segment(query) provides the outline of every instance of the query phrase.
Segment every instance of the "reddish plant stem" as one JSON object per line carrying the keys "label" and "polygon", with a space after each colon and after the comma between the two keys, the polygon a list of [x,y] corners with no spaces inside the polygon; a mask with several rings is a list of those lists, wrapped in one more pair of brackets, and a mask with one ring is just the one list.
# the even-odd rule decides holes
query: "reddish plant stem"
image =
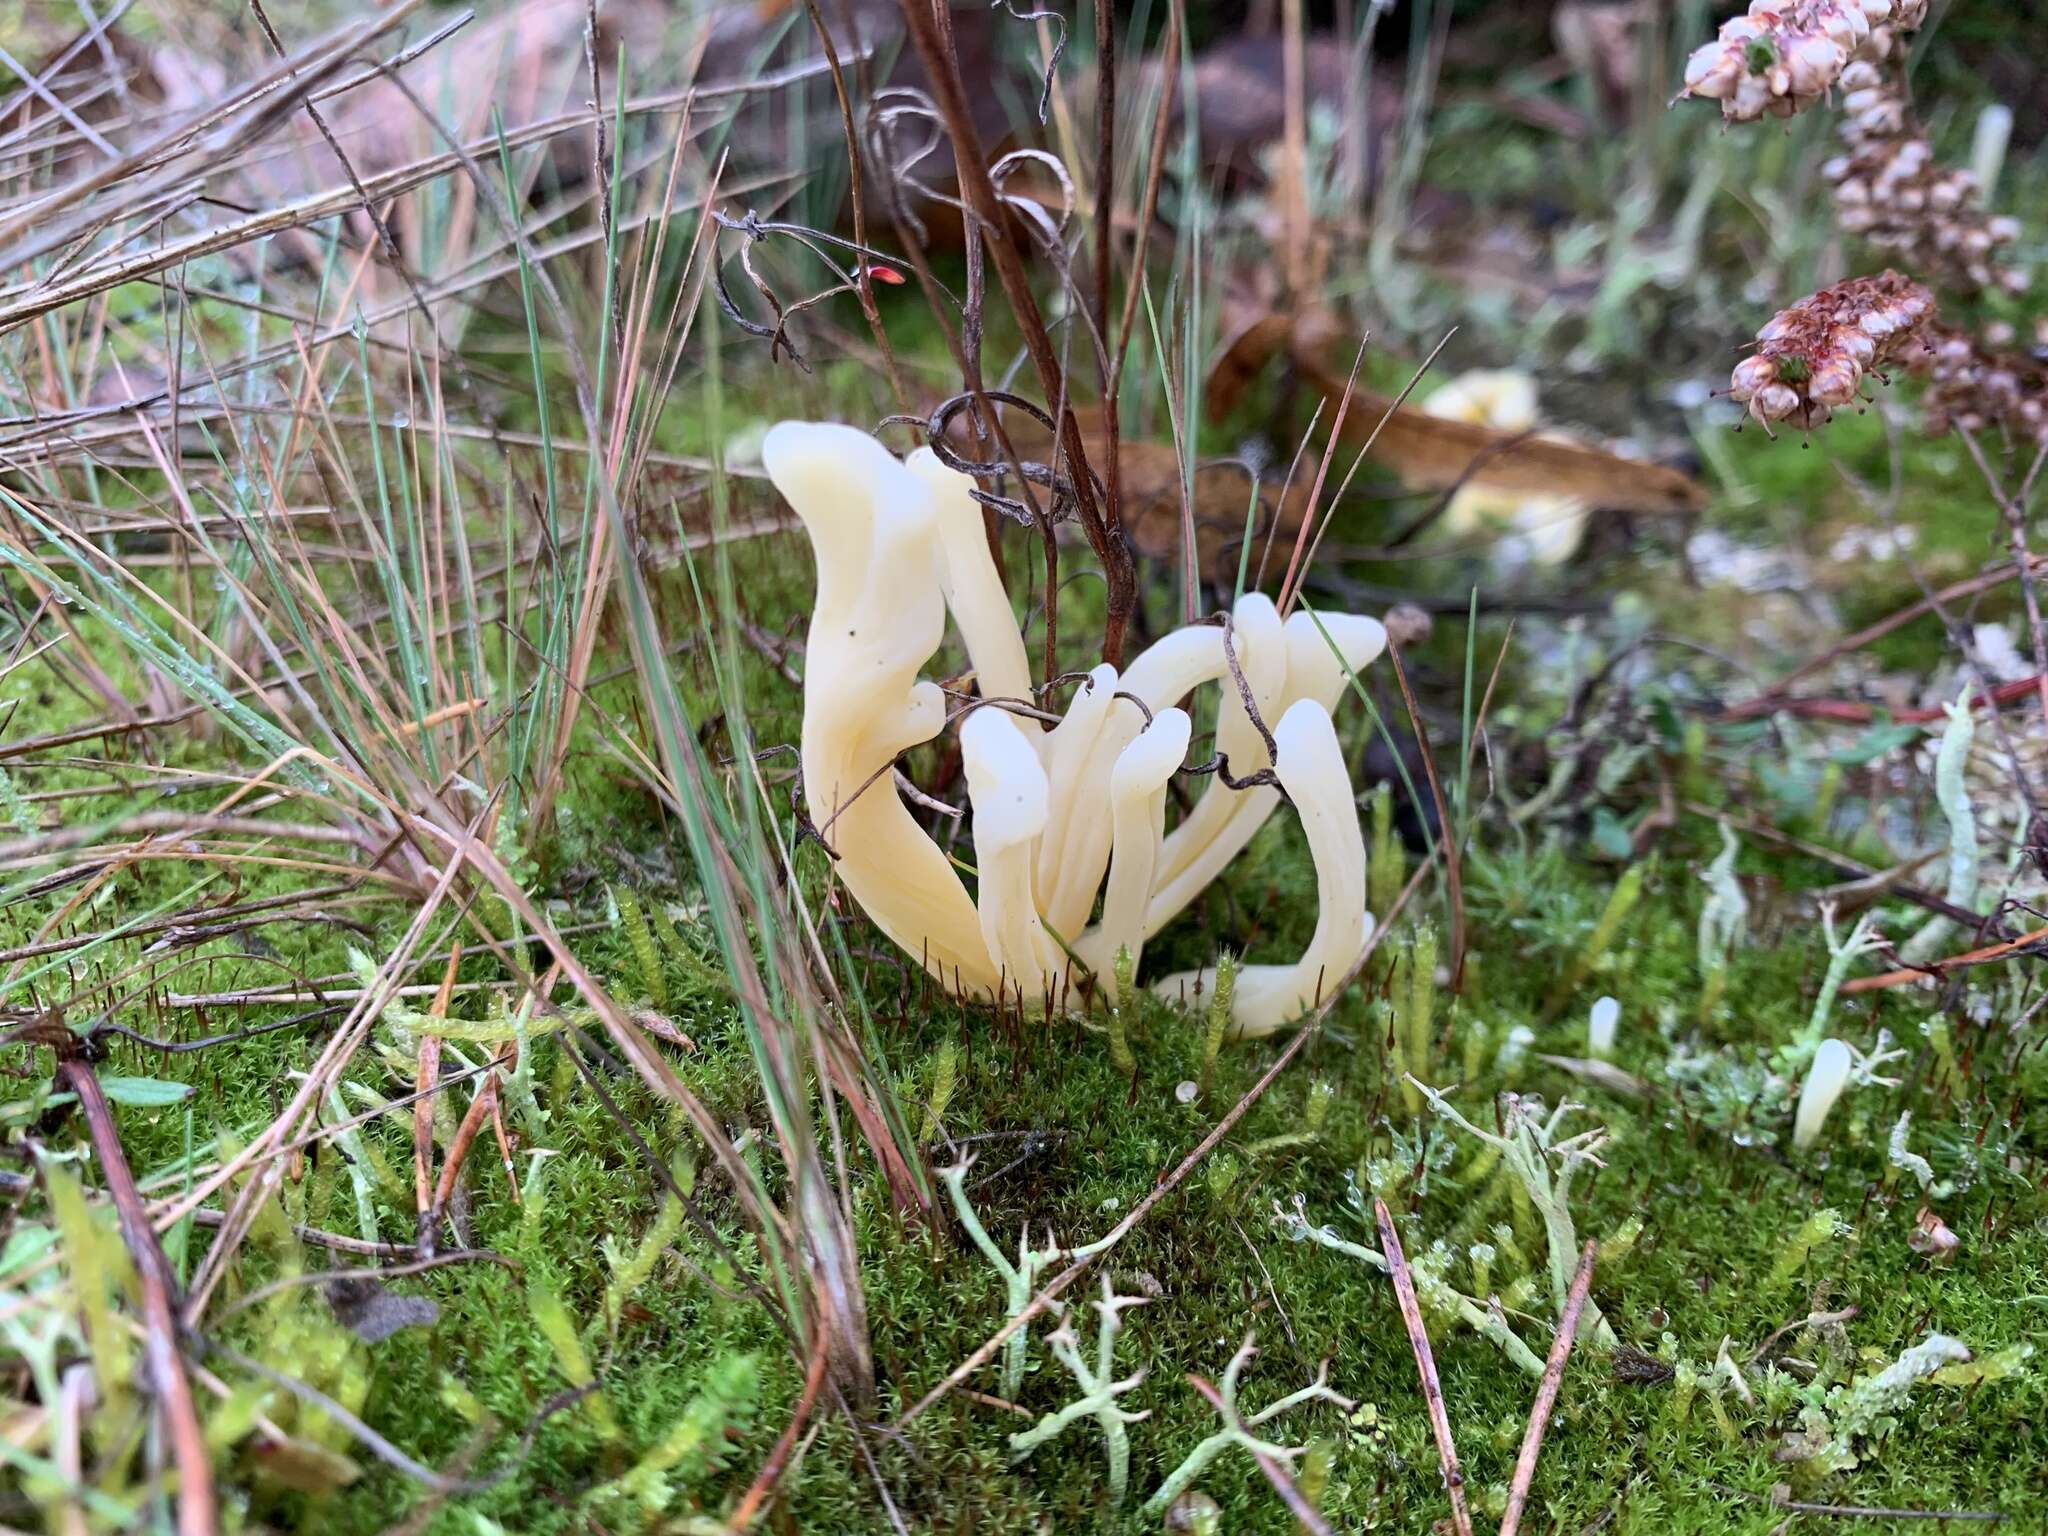
{"label": "reddish plant stem", "polygon": [[[1914,620],[1962,598],[1978,595],[2014,579],[2019,573],[2018,564],[2005,564],[1927,595],[1842,640],[1794,669],[1766,692],[1728,707],[1719,717],[1725,720],[1740,720],[1766,715],[1786,707],[1785,692],[1794,684],[1810,676],[1845,654],[1853,654]],[[2038,567],[2048,557],[2030,556],[2029,569]]]}
{"label": "reddish plant stem", "polygon": [[1960,435],[2006,521],[2015,567],[2018,571],[2036,669],[2035,681],[2044,723],[2048,723],[2048,634],[2044,634],[2043,615],[2034,579],[2033,562],[2026,535],[2026,505],[2044,460],[2048,460],[2048,444],[2044,444],[2027,473],[2022,488],[2016,493],[2008,492],[1986,458],[1972,431],[1960,430]]}
{"label": "reddish plant stem", "polygon": [[[421,1248],[431,1256],[431,1250],[437,1245],[441,1226],[468,1151],[481,1130],[497,1099],[499,1079],[495,1070],[484,1081],[473,1097],[450,1145],[420,1237]],[[512,1064],[509,1046],[492,1065],[502,1069]]]}
{"label": "reddish plant stem", "polygon": [[[1275,1459],[1250,1445],[1244,1445],[1259,1469],[1289,1507],[1301,1529],[1311,1536],[1331,1536],[1330,1527],[1284,1467]],[[1225,1410],[1220,1391],[1202,1375],[1190,1372],[1186,1379],[1220,1414]]]}
{"label": "reddish plant stem", "polygon": [[[1115,12],[1110,0],[1094,0],[1097,59],[1097,163],[1095,209],[1095,327],[1106,345],[1113,274],[1113,218],[1116,186],[1115,161],[1116,71]],[[1106,497],[1112,521],[1120,525],[1121,494],[1119,377],[1121,356],[1108,359],[1102,364],[1102,413],[1106,458],[1104,467]]]}
{"label": "reddish plant stem", "polygon": [[1124,636],[1136,602],[1134,556],[1121,528],[1117,507],[1100,504],[1079,425],[1068,398],[1065,381],[1005,212],[990,175],[950,37],[950,14],[932,0],[901,0],[907,28],[931,84],[932,94],[952,140],[956,170],[967,209],[993,262],[1049,407],[1056,415],[1059,441],[1082,529],[1103,567],[1109,597],[1101,657],[1111,665],[1121,665]]}
{"label": "reddish plant stem", "polygon": [[1516,1462],[1499,1536],[1516,1536],[1533,1479],[1544,1435],[1560,1391],[1562,1375],[1571,1352],[1588,1295],[1597,1252],[1597,1243],[1590,1240],[1585,1244],[1567,1298]]}
{"label": "reddish plant stem", "polygon": [[[804,1386],[790,1419],[752,1482],[726,1522],[726,1531],[737,1534],[748,1529],[774,1491],[798,1437],[812,1413],[825,1381],[830,1352],[824,1347],[822,1325],[815,1330]],[[861,1428],[855,1421],[852,1426],[858,1434]]]}
{"label": "reddish plant stem", "polygon": [[[1094,12],[1097,71],[1096,91],[1097,147],[1095,243],[1095,311],[1098,330],[1107,338],[1112,281],[1113,243],[1112,216],[1115,184],[1115,129],[1116,87],[1115,12],[1108,0],[1096,0]],[[1115,473],[1112,435],[1112,460],[1108,473]],[[1112,398],[1105,403],[1113,413],[1114,403]]]}
{"label": "reddish plant stem", "polygon": [[[1824,720],[1851,724],[1870,723],[1877,718],[1877,706],[1854,700],[1826,698],[1776,699],[1767,708],[1751,708],[1763,700],[1750,701],[1723,715],[1722,719],[1740,719],[1763,713],[1784,713],[1798,718]],[[1992,687],[1987,699],[1992,707],[2000,708],[2037,694],[2048,682],[2048,673],[2039,672]],[[1945,711],[1938,706],[1909,708],[1890,713],[1889,718],[1900,724],[1928,724],[1944,719]],[[1971,693],[1968,700],[1973,709],[1985,708],[1987,695],[1979,689]]]}
{"label": "reddish plant stem", "polygon": [[177,1283],[124,1154],[109,1103],[90,1064],[74,1056],[57,1063],[56,1081],[75,1095],[118,1218],[123,1238],[139,1277],[148,1368],[178,1477],[177,1518],[179,1536],[214,1536],[219,1524],[206,1444],[179,1345]]}
{"label": "reddish plant stem", "polygon": [[2048,926],[2043,926],[2007,941],[1938,960],[1918,968],[1906,968],[1850,980],[1841,987],[1842,996],[1901,985],[1926,977],[1943,977],[1951,970],[1965,968],[2002,959],[2048,940]]}
{"label": "reddish plant stem", "polygon": [[[418,1048],[413,1131],[416,1210],[415,1240],[431,1254],[437,1240],[434,1228],[434,1141],[433,1132],[436,1098],[433,1091],[439,1077],[442,1042],[438,1034],[422,1033]],[[451,945],[442,982],[429,1012],[431,1016],[445,1018],[450,1007],[462,951],[460,942]]]}

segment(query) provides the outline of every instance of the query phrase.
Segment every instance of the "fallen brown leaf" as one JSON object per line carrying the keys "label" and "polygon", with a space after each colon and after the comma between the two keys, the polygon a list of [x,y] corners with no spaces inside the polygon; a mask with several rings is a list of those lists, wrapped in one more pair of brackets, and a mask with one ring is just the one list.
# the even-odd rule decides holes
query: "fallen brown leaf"
{"label": "fallen brown leaf", "polygon": [[[1170,444],[1120,437],[1118,464],[1123,526],[1141,555],[1158,560],[1178,559],[1182,547],[1183,491],[1179,454]],[[1211,581],[1234,581],[1252,493],[1244,468],[1234,463],[1198,464],[1193,480],[1192,508],[1200,567]],[[1108,455],[1108,441],[1099,407],[1085,406],[1075,408],[1090,465],[1101,478]],[[1024,458],[1044,458],[1051,450],[1051,438],[1037,422],[1013,414],[1005,419],[1014,446]],[[1286,537],[1299,526],[1306,509],[1309,476],[1302,476],[1289,491],[1276,538],[1279,565],[1284,566]],[[1279,484],[1260,482],[1258,510],[1253,519],[1253,537],[1263,543],[1279,500]],[[1256,571],[1259,550],[1255,547],[1252,560]]]}
{"label": "fallen brown leaf", "polygon": [[[1675,469],[1621,457],[1583,444],[1519,435],[1436,417],[1371,391],[1354,388],[1341,430],[1345,442],[1373,441],[1369,456],[1418,488],[1441,490],[1463,483],[1574,496],[1597,508],[1668,512],[1697,510],[1707,499],[1702,485]],[[1330,400],[1323,417],[1334,420],[1346,379],[1320,361],[1338,332],[1325,311],[1292,315],[1268,311],[1244,323],[1213,364],[1203,395],[1213,419],[1228,414],[1263,368],[1284,351],[1304,380]],[[1179,455],[1171,445],[1122,437],[1118,465],[1124,527],[1141,554],[1153,559],[1176,560],[1182,548],[1183,492]],[[1192,483],[1192,514],[1201,569],[1213,582],[1235,581],[1252,489],[1238,464],[1198,464]],[[1312,464],[1296,477],[1282,504],[1278,482],[1262,482],[1253,526],[1253,571],[1274,519],[1275,576],[1307,510]],[[1018,453],[1028,459],[1046,459],[1052,444],[1041,425],[1013,412],[1005,421]],[[1075,409],[1091,465],[1101,477],[1109,448],[1099,408],[1083,405]]]}
{"label": "fallen brown leaf", "polygon": [[[1690,477],[1669,467],[1622,457],[1590,446],[1544,437],[1520,437],[1475,424],[1442,419],[1369,390],[1354,387],[1341,432],[1346,441],[1372,444],[1370,457],[1418,488],[1443,489],[1465,482],[1504,490],[1574,496],[1596,508],[1670,512],[1699,510],[1706,502],[1705,488]],[[1267,314],[1242,327],[1214,364],[1204,396],[1213,420],[1229,412],[1256,375],[1283,349],[1299,374],[1329,402],[1325,415],[1333,418],[1345,391],[1345,374],[1323,361],[1334,326],[1327,318],[1313,313],[1301,317]]]}

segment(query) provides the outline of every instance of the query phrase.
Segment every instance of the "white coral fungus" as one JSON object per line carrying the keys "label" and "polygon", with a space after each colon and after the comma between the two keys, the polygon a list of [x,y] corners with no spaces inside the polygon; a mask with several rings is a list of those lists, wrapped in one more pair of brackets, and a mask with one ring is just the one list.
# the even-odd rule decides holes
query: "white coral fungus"
{"label": "white coral fungus", "polygon": [[[923,450],[901,462],[874,438],[847,426],[782,422],[762,442],[763,467],[808,530],[819,571],[807,652],[801,755],[808,813],[849,892],[885,934],[958,996],[1051,1012],[1079,1005],[1087,978],[1112,993],[1118,953],[1138,953],[1251,839],[1285,794],[1305,827],[1318,881],[1319,919],[1307,950],[1295,963],[1241,968],[1231,1011],[1238,1034],[1271,1033],[1331,997],[1347,978],[1369,937],[1364,849],[1349,776],[1330,715],[1352,674],[1385,648],[1384,628],[1367,616],[1297,613],[1283,621],[1268,598],[1247,593],[1221,621],[1169,633],[1125,668],[1096,667],[1049,730],[1037,719],[1025,649],[986,543],[971,482]],[[950,608],[981,696],[960,719],[960,750],[973,817],[976,894],[905,807],[891,770],[900,753],[937,737],[949,722],[946,694],[920,673],[941,645]],[[1165,830],[1166,786],[1186,757],[1193,726],[1178,701],[1210,684],[1222,689],[1215,742],[1233,785],[1219,771],[1173,831]],[[1157,984],[1162,997],[1194,996],[1202,978],[1190,973]]]}

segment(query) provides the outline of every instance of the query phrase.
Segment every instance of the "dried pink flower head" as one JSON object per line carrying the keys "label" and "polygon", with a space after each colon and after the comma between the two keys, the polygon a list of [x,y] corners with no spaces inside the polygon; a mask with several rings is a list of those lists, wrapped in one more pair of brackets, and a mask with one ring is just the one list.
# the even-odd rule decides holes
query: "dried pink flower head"
{"label": "dried pink flower head", "polygon": [[1864,376],[1889,360],[1925,350],[1922,334],[1934,316],[1934,302],[1926,289],[1894,271],[1833,284],[1775,315],[1758,333],[1758,350],[1733,369],[1729,392],[1768,431],[1773,423],[1787,421],[1805,430],[1824,424],[1833,411],[1857,401]]}
{"label": "dried pink flower head", "polygon": [[1819,101],[1858,60],[1887,55],[1897,33],[1917,29],[1925,19],[1927,0],[1753,0],[1747,13],[1724,22],[1715,41],[1696,49],[1686,64],[1684,94],[1718,100],[1725,118],[1746,121],[1768,115],[1789,116]]}
{"label": "dried pink flower head", "polygon": [[1978,432],[1992,427],[2038,445],[2048,445],[2048,347],[2029,353],[2002,349],[1995,335],[1980,339],[1949,327],[1933,327],[1925,350],[1909,359],[1913,372],[1927,380],[1921,403],[1924,424],[1931,435],[1942,435],[1951,430]]}
{"label": "dried pink flower head", "polygon": [[1982,189],[1970,170],[1940,165],[1913,117],[1897,59],[1883,65],[1860,59],[1844,70],[1839,80],[1845,92],[1841,130],[1848,152],[1827,162],[1822,172],[1835,187],[1839,225],[1943,285],[1965,291],[1993,288],[2016,295],[2027,287],[2027,273],[2013,262],[2013,250],[2020,232],[2018,220],[1982,209]]}

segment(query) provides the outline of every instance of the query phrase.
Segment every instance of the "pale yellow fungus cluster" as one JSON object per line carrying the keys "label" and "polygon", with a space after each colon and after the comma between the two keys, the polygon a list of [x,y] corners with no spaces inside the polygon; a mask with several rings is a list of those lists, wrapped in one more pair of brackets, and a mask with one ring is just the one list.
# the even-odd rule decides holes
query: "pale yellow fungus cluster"
{"label": "pale yellow fungus cluster", "polygon": [[[1050,729],[1038,716],[1024,644],[990,552],[972,482],[923,449],[900,461],[875,438],[847,426],[782,422],[764,438],[763,467],[810,533],[818,571],[807,649],[801,753],[806,808],[846,888],[879,929],[958,996],[1049,1011],[1081,1006],[1089,982],[1114,998],[1118,953],[1133,957],[1244,848],[1286,794],[1301,819],[1315,866],[1320,907],[1313,938],[1297,962],[1240,968],[1232,1014],[1240,1035],[1270,1033],[1326,1001],[1350,975],[1370,934],[1363,844],[1350,777],[1330,714],[1352,675],[1385,648],[1384,628],[1367,616],[1297,612],[1284,620],[1264,595],[1246,594],[1223,622],[1191,625],[1165,636],[1122,670],[1097,666]],[[901,753],[938,736],[955,716],[972,820],[976,894],[903,803],[892,769]],[[1179,703],[1208,685],[1221,685],[1215,745],[1237,781],[1270,768],[1276,783],[1233,788],[1217,773],[1173,831],[1165,830],[1168,782],[1186,761],[1193,725]],[[949,610],[973,670],[978,699],[949,702],[937,683],[919,675],[940,647]],[[1160,996],[1192,999],[1203,989],[1200,972],[1156,982]]]}

